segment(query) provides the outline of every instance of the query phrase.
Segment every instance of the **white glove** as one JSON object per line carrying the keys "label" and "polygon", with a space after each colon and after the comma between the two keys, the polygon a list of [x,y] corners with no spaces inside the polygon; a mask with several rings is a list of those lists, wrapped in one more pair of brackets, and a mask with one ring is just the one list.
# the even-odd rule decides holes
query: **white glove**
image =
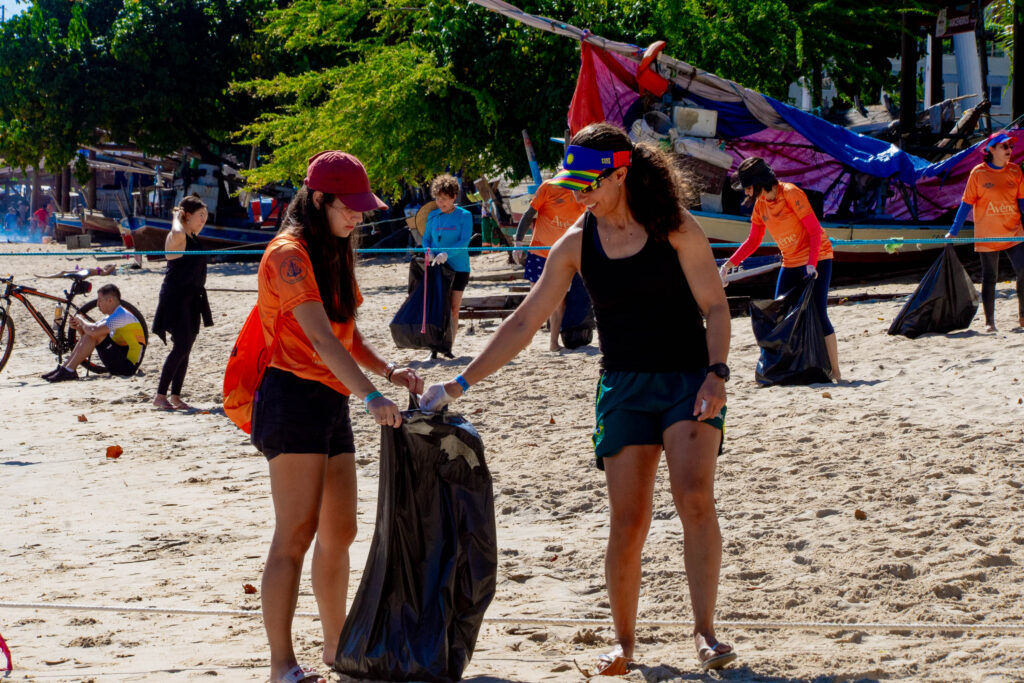
{"label": "white glove", "polygon": [[[524,265],[529,252],[524,250],[520,251],[513,251],[513,260],[519,265]],[[514,244],[516,247],[520,247],[525,246],[525,242],[517,240]]]}
{"label": "white glove", "polygon": [[814,265],[807,264],[805,267],[806,269],[806,277],[808,278],[817,279],[817,271]]}
{"label": "white glove", "polygon": [[443,264],[447,261],[448,256],[446,252],[437,253],[432,259],[431,263],[432,266]]}
{"label": "white glove", "polygon": [[436,412],[455,399],[445,390],[444,385],[439,383],[432,385],[426,389],[419,399],[419,404],[420,410],[427,412]]}
{"label": "white glove", "polygon": [[727,287],[728,283],[727,275],[733,267],[728,260],[719,268],[719,273],[720,277],[723,287]]}

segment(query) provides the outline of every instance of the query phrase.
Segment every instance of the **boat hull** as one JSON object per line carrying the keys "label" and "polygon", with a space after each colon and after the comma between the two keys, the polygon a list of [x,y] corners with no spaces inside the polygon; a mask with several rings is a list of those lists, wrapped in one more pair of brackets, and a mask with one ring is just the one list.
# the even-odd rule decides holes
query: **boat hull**
{"label": "boat hull", "polygon": [[[254,230],[212,225],[206,224],[198,235],[201,246],[207,250],[238,250],[248,247],[259,248],[268,243],[277,232],[273,230]],[[121,235],[126,247],[139,251],[164,251],[166,238],[171,228],[171,220],[149,217],[131,217],[120,222]],[[151,260],[160,260],[163,256],[147,256]]]}
{"label": "boat hull", "polygon": [[[823,222],[822,226],[833,243],[834,261],[839,264],[884,265],[908,265],[934,260],[944,244],[905,244],[891,254],[886,251],[884,244],[858,245],[837,244],[835,240],[891,240],[895,238],[905,240],[944,238],[949,226],[943,225],[869,224],[861,225]],[[736,247],[717,247],[718,243],[742,243],[750,232],[750,218],[700,211],[692,211],[708,238],[716,257],[728,257]],[[761,247],[754,254],[763,255],[777,253],[776,247]],[[973,238],[973,230],[965,229],[957,236],[965,238]]]}

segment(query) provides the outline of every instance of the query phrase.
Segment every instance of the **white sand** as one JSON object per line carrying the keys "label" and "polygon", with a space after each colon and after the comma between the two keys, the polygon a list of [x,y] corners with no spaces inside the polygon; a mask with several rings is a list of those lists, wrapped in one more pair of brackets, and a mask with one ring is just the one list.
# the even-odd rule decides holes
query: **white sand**
{"label": "white sand", "polygon": [[[885,334],[903,300],[842,305],[832,309],[847,385],[761,389],[753,381],[757,352],[748,319],[734,319],[726,450],[720,460],[716,495],[725,547],[717,617],[722,621],[999,624],[1024,622],[1024,532],[1020,523],[1024,497],[1024,334],[1011,331],[1016,312],[1011,285],[999,283],[996,334],[985,335],[977,318],[969,332],[910,340]],[[16,302],[17,344],[0,378],[0,473],[3,495],[0,601],[258,611],[259,595],[245,595],[242,584],[257,585],[273,526],[265,461],[223,415],[156,412],[149,405],[167,347],[154,338],[141,375],[128,380],[97,377],[53,386],[38,378],[55,365],[41,331]],[[589,439],[598,357],[595,348],[552,354],[541,331],[527,351],[456,404],[483,434],[496,495],[500,574],[489,617],[608,617],[602,565],[608,520],[603,475],[593,467]],[[95,681],[266,680],[268,656],[260,617],[117,613],[0,607],[0,631],[14,652],[14,680]],[[741,660],[720,677],[732,681],[874,680],[941,681],[1024,680],[1024,634],[850,629],[757,630],[720,625],[719,636],[736,645]],[[609,627],[485,624],[466,678],[478,682],[580,681],[571,660],[588,665],[612,635]],[[184,398],[202,409],[218,409],[223,366],[238,330],[255,299],[255,264],[211,265],[210,288],[216,327],[202,329],[192,357]],[[682,533],[662,475],[645,559],[640,618],[688,621],[690,614],[681,553]],[[358,271],[365,297],[359,328],[388,358],[409,363],[425,353],[394,350],[386,324],[404,297],[407,266],[396,262],[370,262]],[[696,662],[687,627],[641,627],[638,657],[644,667],[629,680],[696,680]],[[360,531],[353,553],[353,594],[366,557],[375,516],[379,430],[355,409]],[[31,276],[96,261],[54,248],[4,244],[6,250],[50,249],[61,256],[3,257],[0,272],[55,292],[58,282]],[[464,321],[456,347],[459,358],[423,369],[428,381],[449,380],[485,343],[496,323]],[[149,318],[153,315],[164,266],[149,263],[145,272],[108,278]],[[316,619],[298,617],[294,626],[301,661],[316,664],[321,643]],[[840,289],[836,293],[913,291],[913,281]],[[508,283],[471,283],[467,296],[504,293]],[[307,564],[298,609],[314,612]],[[503,255],[475,258],[474,269],[503,269]],[[105,459],[105,447],[117,443],[125,452],[119,460]]]}

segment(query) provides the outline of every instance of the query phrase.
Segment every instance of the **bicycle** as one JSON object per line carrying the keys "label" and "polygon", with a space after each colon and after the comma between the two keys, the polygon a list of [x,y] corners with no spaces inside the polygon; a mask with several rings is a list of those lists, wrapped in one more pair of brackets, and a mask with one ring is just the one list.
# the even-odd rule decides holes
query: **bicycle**
{"label": "bicycle", "polygon": [[[12,353],[15,339],[15,329],[10,313],[12,299],[19,301],[23,304],[48,337],[50,351],[58,356],[58,363],[62,365],[64,356],[71,353],[77,342],[77,331],[69,325],[69,321],[79,314],[91,323],[101,319],[102,315],[97,309],[98,301],[94,299],[79,307],[72,303],[75,296],[87,294],[92,291],[92,283],[87,281],[91,273],[86,269],[63,275],[72,281],[63,298],[43,292],[33,287],[15,284],[13,276],[0,277],[0,285],[4,286],[3,293],[0,297],[0,372],[4,368]],[[145,343],[139,360],[140,364],[148,346],[149,332],[146,320],[134,305],[122,299],[120,305],[137,318],[142,327]],[[39,311],[27,297],[34,297],[57,303],[52,323]],[[89,372],[106,373],[106,368],[91,354],[82,364]]]}

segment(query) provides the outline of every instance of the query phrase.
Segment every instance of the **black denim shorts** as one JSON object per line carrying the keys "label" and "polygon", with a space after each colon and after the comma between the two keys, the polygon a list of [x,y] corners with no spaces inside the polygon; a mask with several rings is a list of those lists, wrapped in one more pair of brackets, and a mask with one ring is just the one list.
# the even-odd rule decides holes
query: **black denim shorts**
{"label": "black denim shorts", "polygon": [[355,449],[347,396],[317,381],[300,378],[290,372],[272,367],[266,369],[263,379],[254,401],[252,417],[251,443],[269,460],[282,453],[323,453],[330,457],[344,453],[354,453]]}

